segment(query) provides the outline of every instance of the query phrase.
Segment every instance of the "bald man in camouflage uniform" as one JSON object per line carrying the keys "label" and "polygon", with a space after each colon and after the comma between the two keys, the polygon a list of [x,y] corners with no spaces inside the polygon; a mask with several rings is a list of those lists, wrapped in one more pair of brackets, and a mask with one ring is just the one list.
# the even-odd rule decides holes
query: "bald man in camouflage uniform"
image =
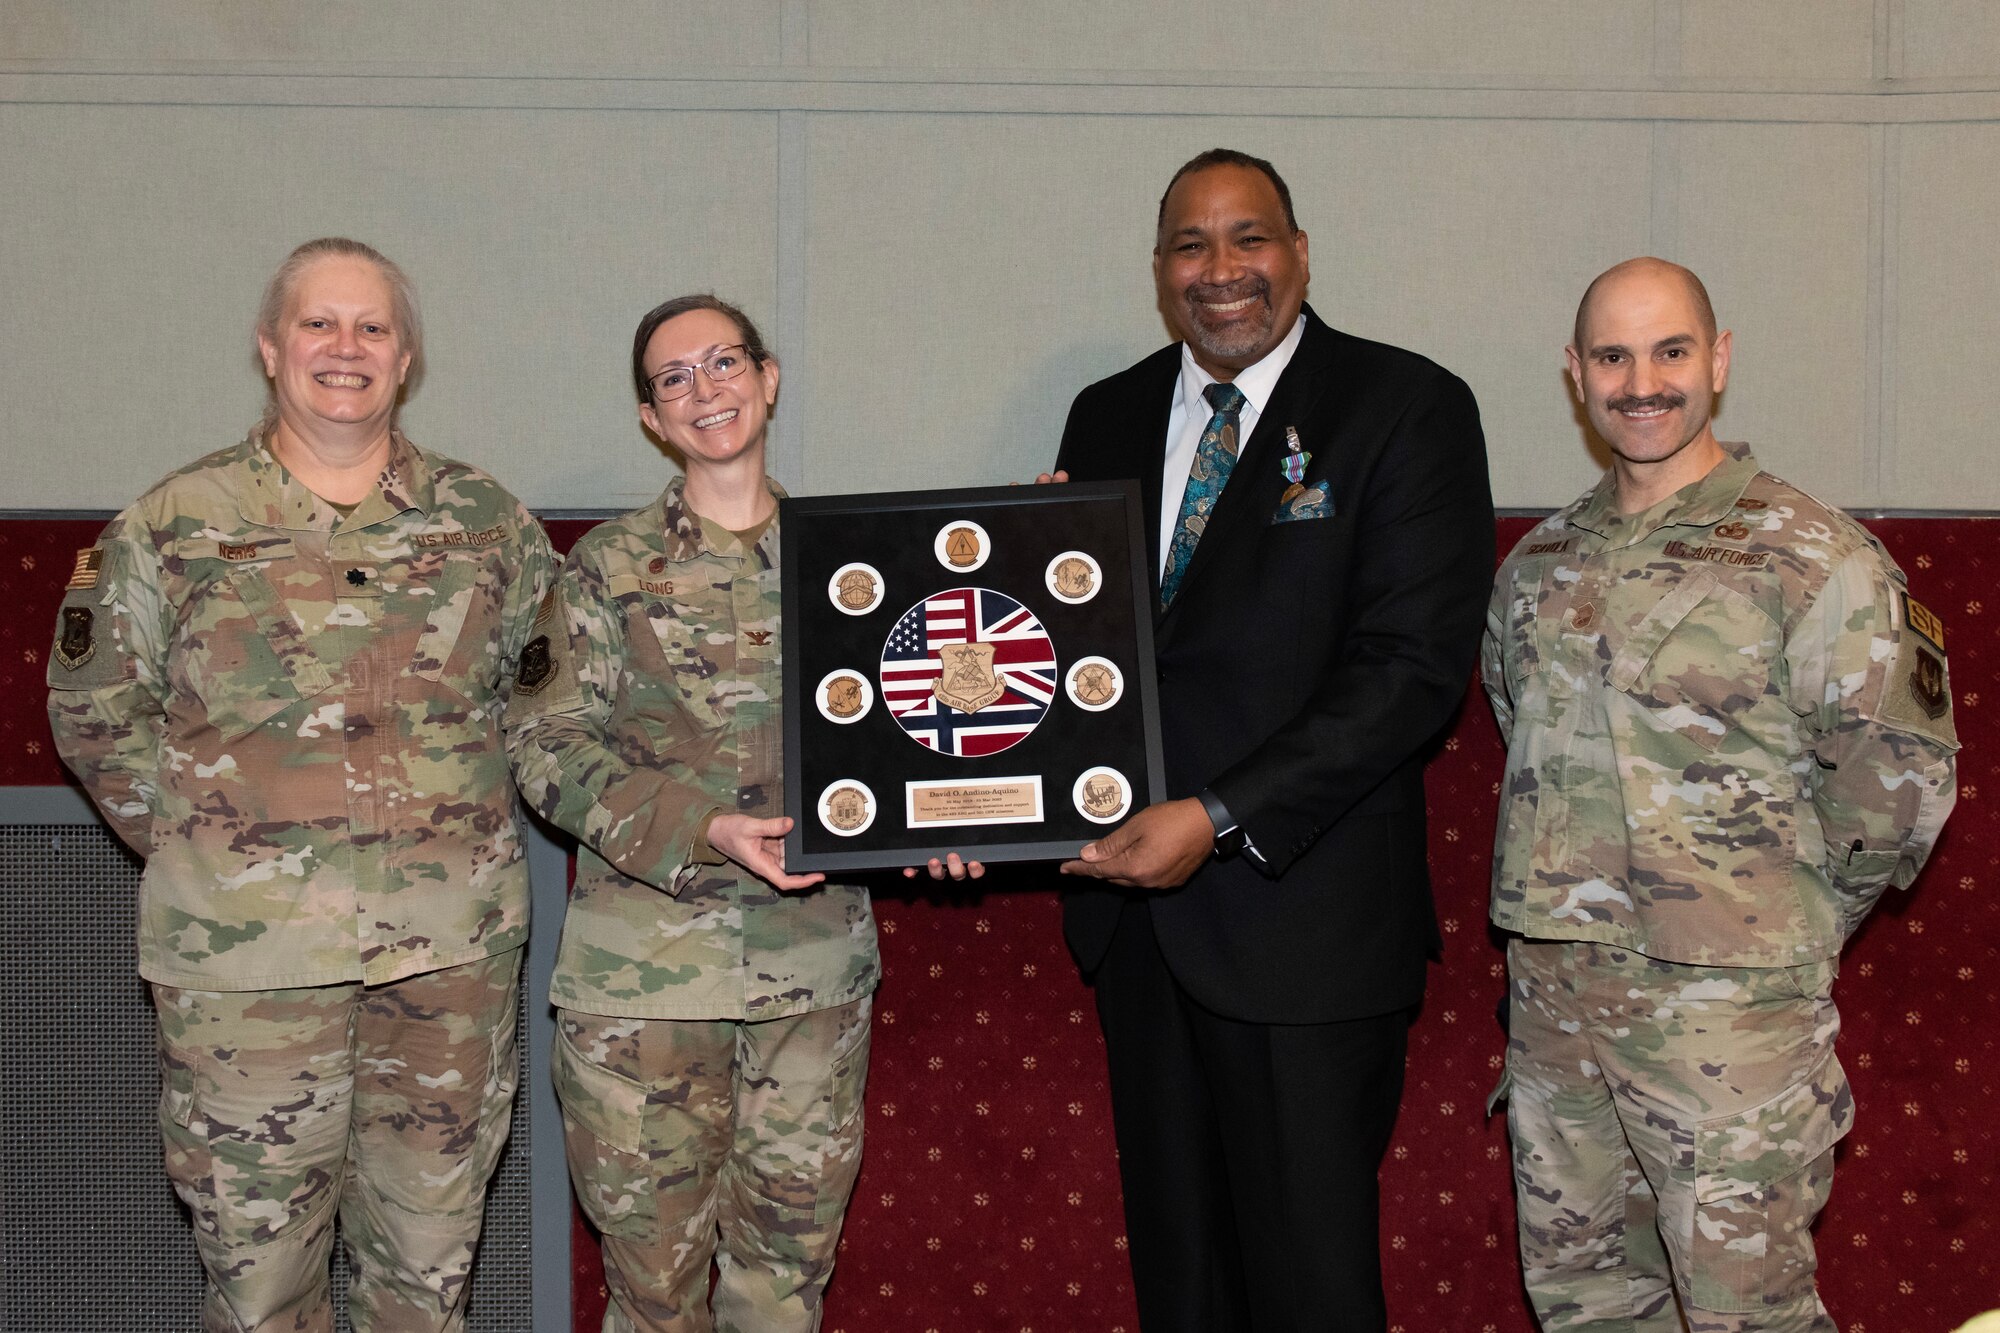
{"label": "bald man in camouflage uniform", "polygon": [[1569,360],[1577,392],[1614,459],[1602,483],[1524,537],[1500,569],[1489,614],[1481,674],[1509,745],[1490,915],[1511,940],[1508,1086],[1525,1281],[1546,1330],[1826,1333],[1835,1327],[1815,1293],[1811,1224],[1829,1196],[1835,1142],[1852,1126],[1852,1099],[1833,1045],[1840,1021],[1831,996],[1839,951],[1887,886],[1908,887],[1922,865],[1955,798],[1950,692],[1939,619],[1909,596],[1901,570],[1872,537],[1844,514],[1761,469],[1746,447],[1716,442],[1708,416],[1728,374],[1730,346],[1693,274],[1653,259],[1611,269],[1585,295]]}
{"label": "bald man in camouflage uniform", "polygon": [[466,1280],[479,1234],[485,1189],[507,1134],[515,1085],[515,985],[528,924],[528,881],[499,719],[509,700],[540,682],[515,676],[556,568],[541,528],[493,478],[394,436],[375,490],[344,513],[309,490],[274,457],[260,433],[172,474],[121,514],[75,562],[48,671],[50,717],[59,749],[119,836],[146,860],[140,900],[139,971],[152,985],[161,1025],[163,1125],[170,1177],[192,1213],[209,1283],[207,1330],[331,1329],[327,1271],[336,1211],[355,1259],[349,1310],[356,1330],[462,1328]]}

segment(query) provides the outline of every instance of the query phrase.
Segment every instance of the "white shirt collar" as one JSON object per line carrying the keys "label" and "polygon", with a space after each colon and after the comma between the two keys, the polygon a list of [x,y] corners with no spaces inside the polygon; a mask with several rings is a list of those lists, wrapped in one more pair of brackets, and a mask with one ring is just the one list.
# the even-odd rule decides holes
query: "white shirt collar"
{"label": "white shirt collar", "polygon": [[[1233,382],[1245,396],[1251,415],[1260,416],[1278,382],[1300,344],[1305,326],[1305,315],[1301,313],[1283,340],[1260,360],[1239,373]],[[1181,395],[1188,418],[1205,422],[1214,414],[1204,396],[1205,389],[1217,380],[1196,362],[1190,347],[1184,342],[1182,346]]]}

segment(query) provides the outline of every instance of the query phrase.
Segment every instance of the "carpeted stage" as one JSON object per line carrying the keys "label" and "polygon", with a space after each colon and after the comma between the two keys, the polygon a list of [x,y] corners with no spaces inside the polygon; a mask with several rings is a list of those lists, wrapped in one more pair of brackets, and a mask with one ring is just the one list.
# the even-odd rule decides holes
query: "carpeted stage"
{"label": "carpeted stage", "polygon": [[[886,975],[878,998],[865,1160],[827,1304],[827,1333],[1136,1333],[1103,1066],[1092,1003],[1060,941],[1058,900],[1046,890],[1014,890],[996,873],[974,894],[907,895],[899,885],[877,895]],[[1946,620],[1961,741],[1960,804],[1935,857],[1912,893],[1889,896],[1845,955],[1837,995],[1846,1021],[1840,1047],[1857,1092],[1858,1125],[1842,1146],[1833,1198],[1817,1230],[1823,1293],[1845,1333],[1941,1333],[2000,1301],[2000,1142],[1993,1108],[2000,1103],[2000,833],[1985,812],[2000,790],[2000,587],[2000,522],[1982,519],[1890,519],[1870,523],[1909,572],[1914,593]],[[1384,1261],[1393,1325],[1407,1333],[1530,1333],[1534,1326],[1519,1290],[1503,1117],[1482,1114],[1500,1062],[1501,955],[1485,925],[1484,903],[1502,751],[1484,702],[1473,691],[1429,774],[1432,865],[1446,948],[1412,1039],[1404,1110],[1384,1173]],[[97,521],[18,520],[0,523],[0,603],[16,607],[0,662],[0,784],[39,785],[63,781],[43,720],[45,654],[74,550],[94,539]],[[575,1234],[577,1330],[595,1330],[603,1301],[594,1245],[580,1223]],[[564,548],[588,525],[558,521],[550,532]],[[1501,524],[1503,550],[1528,524],[1513,518]]]}

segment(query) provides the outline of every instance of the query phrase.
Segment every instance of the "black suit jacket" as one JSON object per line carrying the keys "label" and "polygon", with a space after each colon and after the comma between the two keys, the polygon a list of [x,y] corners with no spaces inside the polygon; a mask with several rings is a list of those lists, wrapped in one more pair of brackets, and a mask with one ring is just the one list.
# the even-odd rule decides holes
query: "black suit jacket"
{"label": "black suit jacket", "polygon": [[[1242,451],[1169,610],[1155,624],[1168,798],[1214,790],[1265,857],[1208,861],[1182,889],[1148,897],[1160,949],[1179,982],[1201,1004],[1227,1017],[1264,1023],[1323,1022],[1381,1014],[1417,1003],[1438,938],[1426,862],[1423,756],[1463,697],[1484,618],[1494,559],[1493,513],[1478,409],[1466,384],[1425,357],[1332,330],[1308,308],[1302,340]],[[1075,480],[1137,478],[1143,487],[1149,558],[1156,572],[1165,433],[1182,361],[1177,343],[1077,395],[1056,462]],[[1128,892],[1091,886],[1066,897],[1065,935],[1086,974],[1103,958]],[[1327,483],[1331,517],[1272,524],[1288,482],[1281,471],[1288,425],[1312,456],[1305,481]]]}

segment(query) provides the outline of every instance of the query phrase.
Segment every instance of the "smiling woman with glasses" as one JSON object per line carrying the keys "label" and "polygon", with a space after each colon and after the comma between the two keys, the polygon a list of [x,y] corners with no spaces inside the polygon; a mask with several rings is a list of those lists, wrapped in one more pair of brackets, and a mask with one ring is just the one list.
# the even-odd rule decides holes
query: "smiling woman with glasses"
{"label": "smiling woman with glasses", "polygon": [[571,552],[559,584],[569,634],[558,634],[551,686],[508,718],[517,777],[532,807],[582,841],[551,997],[559,1016],[555,1069],[575,1194],[601,1235],[610,1297],[604,1330],[708,1329],[712,1261],[714,1328],[760,1332],[814,1329],[860,1157],[871,1003],[880,968],[867,890],[784,870],[778,486],[765,472],[766,433],[779,388],[779,365],[743,312],[709,294],[664,302],[638,324],[631,366],[641,422],[686,468],[652,505],[594,528]]}

